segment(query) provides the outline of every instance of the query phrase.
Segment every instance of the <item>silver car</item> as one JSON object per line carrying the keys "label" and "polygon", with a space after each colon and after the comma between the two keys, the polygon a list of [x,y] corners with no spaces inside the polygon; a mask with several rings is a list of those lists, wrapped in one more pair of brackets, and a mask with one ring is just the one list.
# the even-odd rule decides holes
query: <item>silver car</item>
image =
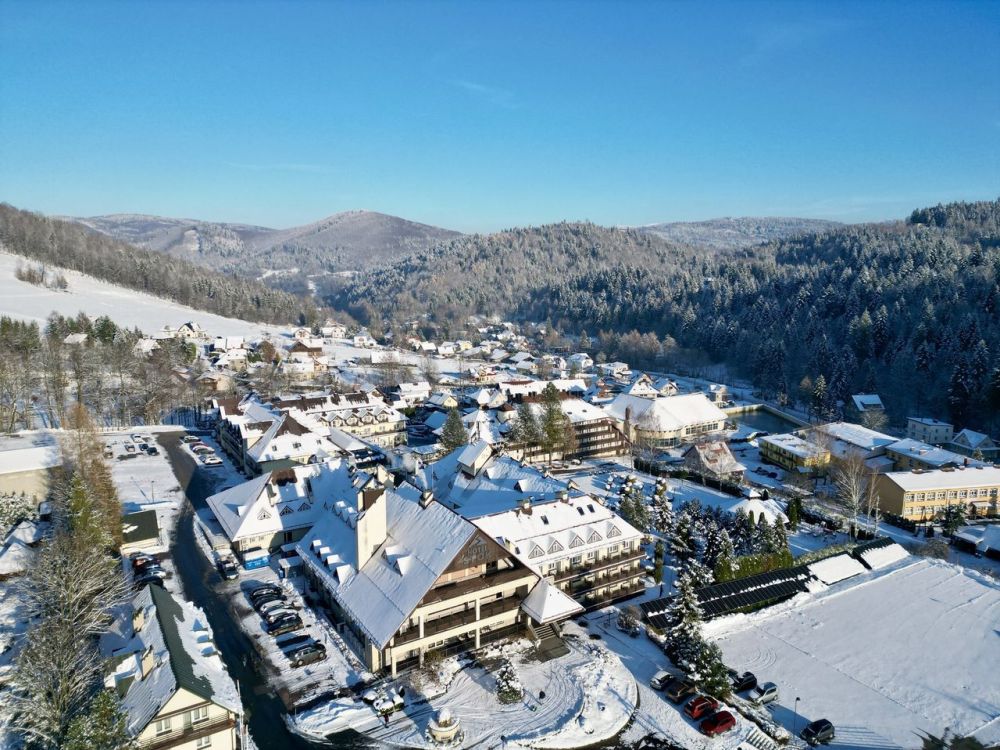
{"label": "silver car", "polygon": [[765,705],[778,700],[779,696],[778,686],[772,682],[766,682],[757,686],[752,693],[753,700],[760,705]]}

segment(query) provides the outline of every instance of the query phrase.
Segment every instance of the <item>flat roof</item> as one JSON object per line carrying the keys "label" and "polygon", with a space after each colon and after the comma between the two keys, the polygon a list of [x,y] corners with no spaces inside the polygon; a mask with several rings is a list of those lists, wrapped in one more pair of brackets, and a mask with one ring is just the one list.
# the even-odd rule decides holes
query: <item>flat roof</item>
{"label": "flat roof", "polygon": [[975,467],[958,468],[951,470],[933,470],[918,472],[892,472],[882,475],[905,491],[914,491],[969,487],[991,486],[1000,485],[1000,467],[993,466]]}

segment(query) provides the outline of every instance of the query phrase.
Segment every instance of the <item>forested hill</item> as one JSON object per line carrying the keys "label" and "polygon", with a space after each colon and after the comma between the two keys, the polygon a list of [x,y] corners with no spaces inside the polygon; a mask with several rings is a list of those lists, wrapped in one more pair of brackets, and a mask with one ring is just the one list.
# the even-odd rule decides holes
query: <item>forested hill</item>
{"label": "forested hill", "polygon": [[586,224],[565,224],[461,238],[431,252],[414,255],[394,267],[356,276],[333,300],[364,318],[372,309],[367,300],[378,299],[380,314],[401,319],[428,312],[441,322],[474,312],[552,321],[565,333],[588,332],[607,354],[642,364],[662,362],[677,346],[729,365],[773,393],[798,398],[801,391],[817,391],[815,408],[832,413],[852,392],[879,391],[895,419],[917,411],[950,416],[960,425],[988,428],[1000,421],[1000,229],[1000,201],[953,204],[915,211],[908,220],[890,224],[854,225],[738,251],[710,253],[669,245],[659,238],[629,230],[606,229]]}
{"label": "forested hill", "polygon": [[0,204],[0,245],[3,249],[40,263],[75,270],[105,281],[172,300],[200,310],[255,322],[296,323],[317,316],[314,304],[301,297],[270,288],[256,281],[212,271],[193,263],[135,247],[124,242],[92,232],[80,225],[21,210],[7,204]]}
{"label": "forested hill", "polygon": [[737,217],[715,219],[696,222],[670,222],[636,227],[640,231],[655,234],[669,242],[717,250],[735,250],[771,241],[832,230],[845,226],[838,222],[810,219],[778,217]]}

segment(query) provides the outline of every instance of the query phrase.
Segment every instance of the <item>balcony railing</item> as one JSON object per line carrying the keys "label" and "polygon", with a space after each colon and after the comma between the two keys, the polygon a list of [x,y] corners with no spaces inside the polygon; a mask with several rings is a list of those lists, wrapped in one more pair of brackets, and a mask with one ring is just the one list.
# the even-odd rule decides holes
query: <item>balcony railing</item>
{"label": "balcony railing", "polygon": [[511,568],[476,576],[449,584],[443,585],[429,591],[421,601],[420,606],[458,597],[477,591],[483,591],[490,588],[502,585],[527,577],[531,574],[523,568]]}
{"label": "balcony railing", "polygon": [[570,583],[569,593],[574,597],[580,594],[598,589],[624,581],[632,579],[642,575],[643,571],[637,568],[629,568],[627,570],[608,575],[596,576],[594,580],[581,579]]}
{"label": "balcony railing", "polygon": [[172,731],[159,734],[152,738],[138,743],[138,747],[142,750],[161,750],[190,742],[195,740],[236,726],[236,719],[228,715],[209,719],[193,724],[188,725]]}
{"label": "balcony railing", "polygon": [[[465,625],[469,625],[477,622],[475,608],[431,620],[425,621],[423,637],[429,637]],[[520,599],[516,597],[509,597],[480,606],[479,621],[484,620],[499,614],[517,609],[520,605]],[[410,628],[397,634],[395,638],[395,645],[400,645],[420,639],[420,629],[418,624]]]}
{"label": "balcony railing", "polygon": [[593,572],[597,572],[616,565],[645,558],[645,553],[640,547],[639,549],[622,552],[612,556],[598,559],[590,563],[583,563],[571,566],[569,569],[561,571],[555,576],[555,582],[561,582]]}

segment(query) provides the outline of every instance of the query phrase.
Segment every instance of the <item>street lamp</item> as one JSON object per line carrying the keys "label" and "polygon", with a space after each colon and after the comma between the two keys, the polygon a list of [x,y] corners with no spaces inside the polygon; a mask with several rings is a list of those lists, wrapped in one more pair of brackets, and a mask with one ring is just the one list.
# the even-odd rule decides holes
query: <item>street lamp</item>
{"label": "street lamp", "polygon": [[151,503],[155,502],[155,480],[150,480],[151,486]]}
{"label": "street lamp", "polygon": [[798,716],[798,705],[801,698],[797,696],[795,699],[794,708],[793,731],[793,737],[796,736]]}

